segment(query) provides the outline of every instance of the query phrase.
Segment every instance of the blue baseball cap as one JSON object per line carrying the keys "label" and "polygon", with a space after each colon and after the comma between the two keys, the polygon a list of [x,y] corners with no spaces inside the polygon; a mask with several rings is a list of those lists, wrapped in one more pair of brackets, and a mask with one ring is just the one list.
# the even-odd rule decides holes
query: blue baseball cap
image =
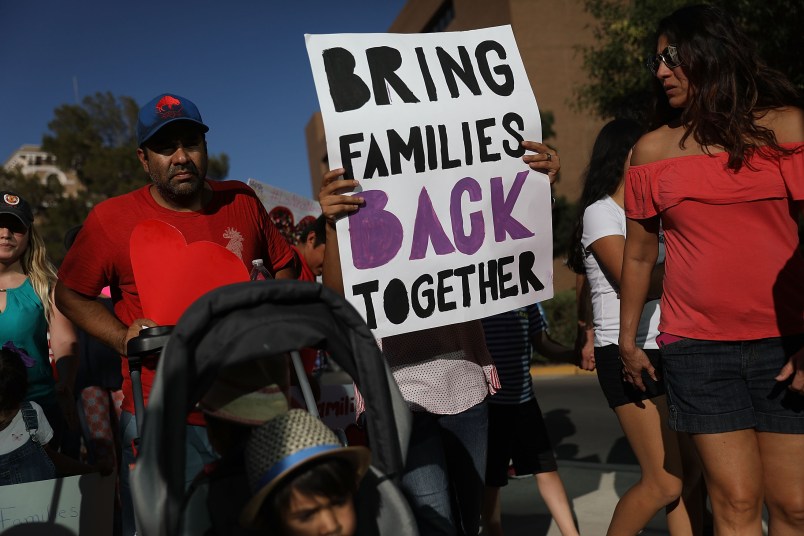
{"label": "blue baseball cap", "polygon": [[203,122],[199,110],[193,102],[176,94],[164,93],[154,98],[141,108],[138,115],[138,123],[137,127],[138,143],[140,147],[158,131],[164,126],[175,121],[188,121],[198,124],[203,132],[210,130]]}

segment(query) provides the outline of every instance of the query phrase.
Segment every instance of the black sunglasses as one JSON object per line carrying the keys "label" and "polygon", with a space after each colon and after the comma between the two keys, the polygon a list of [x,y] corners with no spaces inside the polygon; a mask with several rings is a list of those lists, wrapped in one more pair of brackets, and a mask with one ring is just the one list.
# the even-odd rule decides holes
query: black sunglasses
{"label": "black sunglasses", "polygon": [[646,58],[645,65],[646,67],[653,76],[655,77],[660,66],[660,62],[663,62],[670,70],[680,66],[682,63],[676,45],[668,45],[663,51],[655,55],[650,55]]}

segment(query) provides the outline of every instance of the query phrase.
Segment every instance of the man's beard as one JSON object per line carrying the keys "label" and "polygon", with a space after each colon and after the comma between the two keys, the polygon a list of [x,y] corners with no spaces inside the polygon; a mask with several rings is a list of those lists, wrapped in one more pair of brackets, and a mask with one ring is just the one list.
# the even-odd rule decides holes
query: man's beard
{"label": "man's beard", "polygon": [[[196,199],[204,185],[204,180],[197,168],[192,162],[187,165],[182,167],[171,167],[168,172],[168,177],[171,177],[168,181],[161,181],[152,175],[151,178],[159,193],[162,197],[178,205],[184,205]],[[179,184],[172,183],[172,176],[181,171],[186,171],[192,173],[197,177],[197,181],[187,182],[183,182]]]}

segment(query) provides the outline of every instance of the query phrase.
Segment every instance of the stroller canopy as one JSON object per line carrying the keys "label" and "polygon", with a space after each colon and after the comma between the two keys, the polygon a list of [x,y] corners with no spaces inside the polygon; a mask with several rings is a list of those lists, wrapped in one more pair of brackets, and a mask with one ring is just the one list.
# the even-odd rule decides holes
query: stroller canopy
{"label": "stroller canopy", "polygon": [[237,363],[279,355],[304,347],[324,349],[357,384],[366,402],[366,419],[372,452],[372,466],[394,479],[402,472],[410,427],[410,414],[370,331],[357,311],[342,297],[319,284],[295,281],[277,281],[269,280],[240,283],[215,289],[194,302],[182,316],[162,351],[145,418],[137,463],[131,475],[135,512],[141,532],[147,536],[176,534],[179,525],[185,490],[185,423],[187,415],[211,386],[221,368]]}

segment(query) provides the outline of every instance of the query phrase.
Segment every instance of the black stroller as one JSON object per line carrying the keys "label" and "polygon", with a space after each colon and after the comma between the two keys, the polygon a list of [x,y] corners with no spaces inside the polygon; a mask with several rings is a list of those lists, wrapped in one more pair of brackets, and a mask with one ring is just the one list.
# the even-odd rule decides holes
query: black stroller
{"label": "black stroller", "polygon": [[131,474],[131,486],[139,533],[144,536],[171,536],[178,534],[184,512],[185,418],[213,383],[219,370],[228,365],[269,358],[304,347],[323,349],[355,381],[365,400],[367,410],[365,415],[372,456],[372,468],[361,485],[356,501],[358,516],[358,534],[391,534],[404,536],[417,534],[416,524],[408,505],[395,483],[402,470],[410,432],[410,413],[368,328],[356,310],[340,296],[318,284],[294,281],[254,281],[225,286],[210,292],[193,303],[180,319],[161,353],[156,378],[145,414],[137,463]]}

